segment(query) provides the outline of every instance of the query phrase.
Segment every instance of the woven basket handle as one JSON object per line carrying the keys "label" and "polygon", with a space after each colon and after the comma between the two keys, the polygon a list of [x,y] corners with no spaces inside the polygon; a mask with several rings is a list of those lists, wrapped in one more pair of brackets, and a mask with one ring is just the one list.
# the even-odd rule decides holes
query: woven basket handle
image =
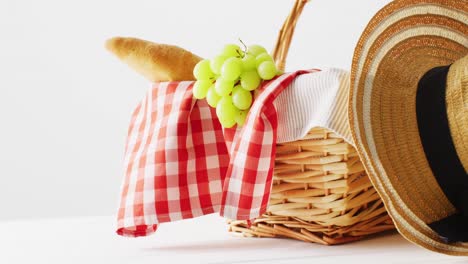
{"label": "woven basket handle", "polygon": [[294,32],[297,21],[305,5],[309,0],[295,0],[295,3],[289,15],[286,19],[279,33],[273,53],[273,57],[279,70],[284,71],[289,48]]}

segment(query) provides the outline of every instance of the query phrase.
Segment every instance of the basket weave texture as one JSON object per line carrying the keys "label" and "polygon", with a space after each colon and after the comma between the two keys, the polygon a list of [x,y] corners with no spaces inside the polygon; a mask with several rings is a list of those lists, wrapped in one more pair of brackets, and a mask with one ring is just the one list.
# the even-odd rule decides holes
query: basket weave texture
{"label": "basket weave texture", "polygon": [[230,221],[230,231],[239,232],[247,236],[270,237],[287,237],[309,242],[314,242],[324,244],[341,244],[359,239],[363,236],[395,228],[392,221],[388,215],[378,194],[372,185],[354,148],[338,135],[324,128],[314,128],[301,140],[277,145],[277,152],[273,177],[274,181],[269,204],[268,212],[256,220],[249,226],[246,221]]}
{"label": "basket weave texture", "polygon": [[[268,237],[285,237],[328,245],[345,243],[357,240],[365,236],[394,228],[392,221],[385,209],[384,205],[369,179],[354,147],[346,142],[343,138],[329,130],[317,127],[312,129],[305,137],[297,141],[278,144],[277,149],[273,179],[273,185],[267,213],[250,223],[246,221],[229,221],[230,231],[240,233],[245,236]],[[273,55],[279,69],[284,70],[286,57],[298,17],[307,1],[303,0],[296,0],[294,7],[280,31]]]}

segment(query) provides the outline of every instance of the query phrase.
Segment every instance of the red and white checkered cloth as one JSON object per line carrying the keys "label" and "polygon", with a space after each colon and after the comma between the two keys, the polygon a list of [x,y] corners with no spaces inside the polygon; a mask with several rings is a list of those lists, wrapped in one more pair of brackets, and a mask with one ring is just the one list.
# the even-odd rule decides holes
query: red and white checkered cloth
{"label": "red and white checkered cloth", "polygon": [[125,153],[125,173],[118,216],[117,233],[124,236],[145,236],[155,232],[159,223],[180,220],[217,212],[222,216],[232,219],[245,220],[256,218],[266,211],[271,191],[278,121],[273,101],[299,74],[314,72],[314,70],[284,74],[264,84],[259,95],[254,102],[243,127],[239,129],[232,128],[223,130],[216,116],[215,110],[208,105],[206,100],[194,100],[192,90],[193,82],[168,82],[155,84],[133,113],[129,129]]}

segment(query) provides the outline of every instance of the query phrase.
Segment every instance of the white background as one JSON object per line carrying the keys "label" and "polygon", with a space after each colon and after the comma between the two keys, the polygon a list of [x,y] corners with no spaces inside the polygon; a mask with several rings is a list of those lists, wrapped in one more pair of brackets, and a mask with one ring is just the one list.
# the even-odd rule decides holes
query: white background
{"label": "white background", "polygon": [[[115,213],[122,174],[122,160],[126,131],[131,111],[150,84],[107,52],[103,46],[106,39],[113,36],[132,36],[159,42],[179,45],[203,57],[213,57],[224,44],[234,42],[239,38],[248,44],[261,44],[271,51],[278,31],[293,4],[293,0],[236,0],[118,1],[0,0],[0,219],[33,218],[91,215],[109,215]],[[313,0],[306,6],[298,25],[289,56],[288,69],[337,67],[349,69],[355,44],[368,21],[377,10],[390,0]]]}

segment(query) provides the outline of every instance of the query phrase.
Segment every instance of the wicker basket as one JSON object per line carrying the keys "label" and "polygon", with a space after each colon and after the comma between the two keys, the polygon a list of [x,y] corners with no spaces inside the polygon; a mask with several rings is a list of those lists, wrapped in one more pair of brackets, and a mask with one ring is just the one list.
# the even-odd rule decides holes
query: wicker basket
{"label": "wicker basket", "polygon": [[[306,137],[298,141],[284,143],[277,146],[273,183],[268,212],[251,223],[244,221],[230,221],[230,231],[241,233],[245,236],[270,237],[285,237],[328,245],[345,243],[357,240],[367,235],[395,228],[385,209],[383,203],[370,181],[354,147],[346,142],[338,135],[324,128],[313,128]],[[307,1],[303,0],[297,0],[292,11],[280,32],[274,53],[274,57],[280,69],[284,69],[285,61],[297,19]]]}

